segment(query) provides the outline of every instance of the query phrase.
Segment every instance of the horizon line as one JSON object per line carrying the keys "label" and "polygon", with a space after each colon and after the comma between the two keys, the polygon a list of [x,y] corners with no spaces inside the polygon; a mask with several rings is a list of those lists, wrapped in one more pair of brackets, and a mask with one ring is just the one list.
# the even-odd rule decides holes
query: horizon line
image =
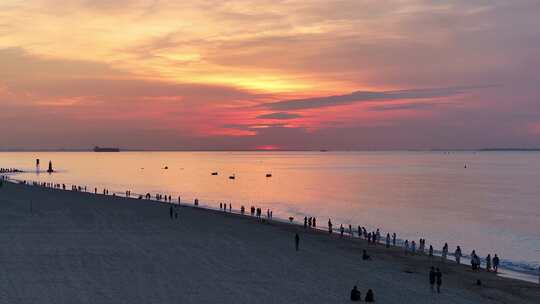
{"label": "horizon line", "polygon": [[540,147],[536,148],[510,147],[494,147],[492,148],[409,148],[396,148],[382,149],[376,148],[354,149],[277,149],[159,149],[131,148],[122,149],[121,147],[119,152],[94,152],[93,149],[73,148],[0,148],[0,152],[83,152],[106,153],[137,152],[386,152],[413,151],[422,152],[451,152],[453,151],[458,152],[462,151],[479,152],[512,151],[540,151]]}

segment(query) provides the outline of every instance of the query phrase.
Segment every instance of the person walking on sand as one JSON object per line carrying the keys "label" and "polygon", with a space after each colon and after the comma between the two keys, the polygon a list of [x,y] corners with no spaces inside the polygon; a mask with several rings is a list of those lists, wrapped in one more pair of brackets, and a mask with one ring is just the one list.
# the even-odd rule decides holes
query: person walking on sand
{"label": "person walking on sand", "polygon": [[389,248],[390,246],[390,235],[391,234],[387,233],[386,238],[386,248]]}
{"label": "person walking on sand", "polygon": [[416,242],[413,240],[411,243],[411,251],[413,255],[415,254],[416,250]]}
{"label": "person walking on sand", "polygon": [[330,219],[328,221],[328,228],[329,234],[332,234],[332,223]]}
{"label": "person walking on sand", "polygon": [[392,238],[392,243],[395,248],[396,245],[396,233],[393,233]]}
{"label": "person walking on sand", "polygon": [[430,258],[434,257],[433,256],[433,247],[431,244],[429,248],[429,253],[428,253]]}
{"label": "person walking on sand", "polygon": [[491,267],[492,261],[491,256],[489,253],[486,258],[486,271],[489,272],[491,271]]}
{"label": "person walking on sand", "polygon": [[173,216],[173,209],[171,205],[170,207],[170,217],[172,220]]}
{"label": "person walking on sand", "polygon": [[438,267],[436,270],[435,277],[436,275],[437,292],[438,293],[440,293],[440,288],[442,284],[442,273]]}
{"label": "person walking on sand", "polygon": [[460,246],[457,246],[457,247],[454,254],[456,262],[459,265],[460,264],[460,260],[462,256],[462,252]]}
{"label": "person walking on sand", "polygon": [[344,228],[342,224],[340,226],[340,236],[343,237],[344,232]]}
{"label": "person walking on sand", "polygon": [[434,287],[436,278],[434,277],[436,276],[434,267],[432,266],[429,273],[429,278],[430,288],[433,293],[434,291]]}
{"label": "person walking on sand", "polygon": [[498,268],[500,261],[500,260],[496,253],[493,258],[493,269],[496,274],[498,272]]}
{"label": "person walking on sand", "polygon": [[299,251],[299,246],[300,238],[297,232],[295,235],[295,245],[296,251]]}

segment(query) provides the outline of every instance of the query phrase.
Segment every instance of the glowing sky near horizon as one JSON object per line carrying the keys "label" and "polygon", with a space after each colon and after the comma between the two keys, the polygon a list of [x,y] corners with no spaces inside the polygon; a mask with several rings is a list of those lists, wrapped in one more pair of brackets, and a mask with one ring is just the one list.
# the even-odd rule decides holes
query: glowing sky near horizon
{"label": "glowing sky near horizon", "polygon": [[86,148],[95,145],[111,145],[129,148],[200,149],[318,149],[532,147],[540,146],[540,1],[462,0],[458,1],[424,0],[377,1],[348,0],[278,1],[244,0],[225,1],[93,0],[2,0],[0,4],[0,119],[3,126],[0,148]]}

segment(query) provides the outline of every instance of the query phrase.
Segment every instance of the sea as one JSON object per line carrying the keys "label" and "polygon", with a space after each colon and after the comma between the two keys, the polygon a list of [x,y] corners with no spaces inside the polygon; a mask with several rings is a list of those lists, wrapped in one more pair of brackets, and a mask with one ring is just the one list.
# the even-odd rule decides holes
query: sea
{"label": "sea", "polygon": [[[147,193],[169,195],[185,204],[192,204],[196,197],[202,207],[218,208],[220,203],[231,204],[236,211],[243,205],[248,209],[253,206],[272,210],[274,218],[287,219],[292,216],[295,223],[302,224],[304,217],[317,217],[318,227],[324,227],[330,218],[335,227],[362,226],[371,231],[379,228],[383,235],[396,233],[400,241],[426,239],[439,253],[444,243],[448,243],[451,254],[459,244],[466,255],[474,250],[482,257],[497,254],[501,259],[502,275],[537,282],[540,263],[540,151],[437,151],[311,152],[262,151],[236,152],[129,152],[113,153],[77,152],[0,152],[0,167],[14,167],[25,172],[10,175],[14,179],[75,185],[87,186],[88,191],[105,188],[122,196],[126,190],[141,194]],[[51,160],[55,173],[45,173]],[[40,159],[40,167],[36,168],[36,159]]]}

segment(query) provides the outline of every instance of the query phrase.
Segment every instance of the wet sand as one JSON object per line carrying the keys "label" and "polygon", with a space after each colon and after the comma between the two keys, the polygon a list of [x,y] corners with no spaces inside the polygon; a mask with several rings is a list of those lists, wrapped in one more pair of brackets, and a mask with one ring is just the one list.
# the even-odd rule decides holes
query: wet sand
{"label": "wet sand", "polygon": [[[377,303],[540,303],[540,285],[496,276],[490,272],[473,273],[468,267],[422,256],[405,255],[402,248],[385,249],[383,245],[374,246],[357,239],[353,240],[284,223],[260,221],[250,217],[190,207],[180,207],[178,220],[169,219],[169,204],[4,183],[0,190],[0,264],[0,303],[327,303],[349,303],[349,292],[353,285],[358,285],[363,297],[369,288],[373,289]],[[443,275],[442,294],[431,293],[428,281],[428,271],[432,264],[441,268]],[[294,235],[297,231],[301,235],[300,252],[294,250]],[[361,261],[362,249],[367,249],[373,261]],[[474,286],[477,279],[482,279],[483,287]]]}

